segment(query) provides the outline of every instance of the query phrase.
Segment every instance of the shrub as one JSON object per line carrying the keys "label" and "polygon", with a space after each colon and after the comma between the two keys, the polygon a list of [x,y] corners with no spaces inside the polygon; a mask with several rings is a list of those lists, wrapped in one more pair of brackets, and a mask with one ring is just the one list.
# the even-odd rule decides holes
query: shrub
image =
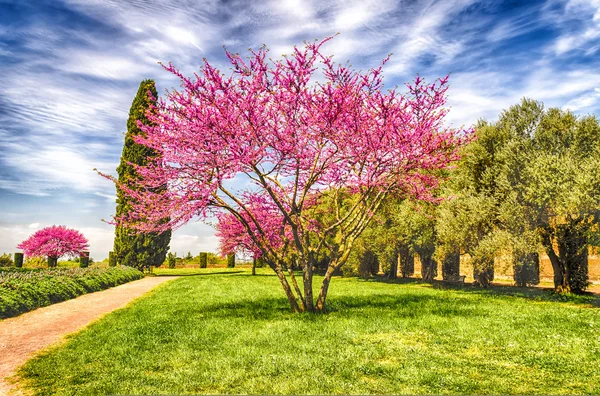
{"label": "shrub", "polygon": [[22,268],[0,269],[0,318],[12,317],[34,309],[70,299],[86,293],[98,291],[144,277],[142,273],[135,269],[129,267],[119,266],[120,267],[102,268],[95,267],[87,268],[74,268],[42,269]]}
{"label": "shrub", "polygon": [[15,267],[19,268],[23,267],[24,255],[23,253],[18,252],[14,254],[14,261]]}
{"label": "shrub", "polygon": [[514,276],[515,284],[518,286],[530,286],[539,284],[539,254],[536,252],[532,253],[520,253],[514,254],[513,260]]}
{"label": "shrub", "polygon": [[90,264],[91,260],[89,255],[90,253],[86,251],[87,252],[82,252],[80,257],[78,261],[79,261],[79,266],[82,268],[87,268]]}
{"label": "shrub", "polygon": [[108,258],[108,262],[110,267],[114,267],[117,265],[116,258],[117,260],[116,254],[112,251],[110,251],[109,254]]}
{"label": "shrub", "polygon": [[176,267],[177,255],[176,253],[174,254],[170,252],[167,255],[167,257],[168,267],[172,269]]}
{"label": "shrub", "polygon": [[13,265],[13,261],[10,255],[5,253],[1,255],[0,256],[0,267],[6,267],[11,266]]}
{"label": "shrub", "polygon": [[47,259],[40,257],[33,256],[31,257],[27,257],[25,261],[25,266],[31,268],[43,268],[47,267]]}
{"label": "shrub", "polygon": [[207,268],[207,266],[208,256],[206,252],[201,252],[199,256],[200,269],[201,268]]}

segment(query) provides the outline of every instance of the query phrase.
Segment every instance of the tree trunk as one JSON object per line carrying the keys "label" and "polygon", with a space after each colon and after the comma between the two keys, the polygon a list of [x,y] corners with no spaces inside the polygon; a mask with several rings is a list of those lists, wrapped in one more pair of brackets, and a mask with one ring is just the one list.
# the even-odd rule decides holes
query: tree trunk
{"label": "tree trunk", "polygon": [[256,269],[257,259],[255,258],[253,258],[252,270],[252,274],[253,276],[256,275]]}
{"label": "tree trunk", "polygon": [[377,256],[371,251],[367,250],[360,258],[358,271],[361,278],[368,278],[373,275],[377,273],[379,268],[379,264]]}
{"label": "tree trunk", "polygon": [[328,292],[328,288],[331,280],[331,278],[336,269],[336,267],[330,264],[326,273],[325,274],[316,304],[315,308],[317,312],[322,312],[325,306],[326,297]]}
{"label": "tree trunk", "polygon": [[313,297],[312,283],[313,279],[313,269],[314,261],[313,257],[309,256],[307,260],[303,263],[303,273],[304,295],[304,300],[305,310],[308,312],[314,312],[315,310],[314,302]]}
{"label": "tree trunk", "polygon": [[388,276],[388,279],[392,280],[393,279],[397,279],[398,271],[398,255],[395,255],[390,261],[390,268]]}
{"label": "tree trunk", "polygon": [[437,262],[433,258],[433,252],[426,251],[426,252],[422,251],[418,252],[421,263],[421,275],[423,280],[427,282],[431,282],[437,275]]}
{"label": "tree trunk", "polygon": [[585,291],[589,284],[588,271],[588,244],[585,225],[582,221],[571,221],[567,224],[560,226],[557,233],[558,237],[558,241],[559,258],[563,265],[565,281],[563,280],[564,285],[566,282],[567,289],[562,291],[569,291],[580,294]]}
{"label": "tree trunk", "polygon": [[457,281],[460,276],[460,249],[456,249],[448,255],[442,260],[442,274],[443,280],[450,281]]}
{"label": "tree trunk", "polygon": [[302,311],[299,306],[295,296],[285,276],[285,275],[281,269],[274,266],[272,266],[276,273],[278,277],[286,295],[290,304],[290,306],[293,312],[300,312]]}
{"label": "tree trunk", "polygon": [[398,256],[400,268],[401,275],[404,279],[410,277],[414,275],[414,254],[408,245],[404,244],[400,244],[398,251]]}
{"label": "tree trunk", "polygon": [[553,270],[553,277],[555,292],[567,292],[569,291],[566,273],[566,270],[561,259],[557,254],[554,249],[552,238],[549,230],[545,230],[543,234],[542,243],[545,249],[551,263]]}
{"label": "tree trunk", "polygon": [[48,266],[49,268],[53,268],[57,267],[57,263],[58,259],[57,257],[48,257]]}

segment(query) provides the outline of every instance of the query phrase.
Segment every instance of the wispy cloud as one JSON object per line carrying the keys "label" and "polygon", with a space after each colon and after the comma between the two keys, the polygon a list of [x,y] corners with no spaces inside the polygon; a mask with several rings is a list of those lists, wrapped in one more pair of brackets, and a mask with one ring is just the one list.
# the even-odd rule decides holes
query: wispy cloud
{"label": "wispy cloud", "polygon": [[[600,56],[600,0],[540,0],[508,3],[471,0],[418,1],[390,0],[299,0],[229,1],[209,0],[183,3],[176,0],[63,0],[50,3],[27,0],[8,3],[0,1],[0,159],[0,195],[4,217],[19,237],[31,230],[28,224],[58,222],[63,218],[88,229],[97,245],[110,250],[112,229],[99,221],[114,212],[114,187],[91,170],[95,168],[113,173],[119,161],[128,111],[141,78],[155,78],[160,91],[180,84],[156,63],[172,61],[186,74],[196,72],[204,56],[227,72],[228,66],[221,45],[237,53],[267,43],[274,58],[291,51],[293,45],[340,33],[324,49],[340,62],[349,59],[357,70],[376,66],[390,53],[394,53],[385,70],[387,86],[401,85],[418,73],[430,79],[451,73],[450,120],[455,125],[474,123],[479,117],[494,119],[501,110],[526,96],[581,113],[600,111],[600,72],[596,71]],[[172,244],[180,252],[215,249],[216,245],[212,228],[195,223],[177,231]],[[2,250],[12,243],[0,242]]]}

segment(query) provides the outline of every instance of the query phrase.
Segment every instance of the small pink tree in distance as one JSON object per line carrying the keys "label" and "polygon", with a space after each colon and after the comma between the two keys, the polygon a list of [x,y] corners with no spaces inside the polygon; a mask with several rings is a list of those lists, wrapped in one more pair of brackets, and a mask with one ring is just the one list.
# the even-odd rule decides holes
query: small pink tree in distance
{"label": "small pink tree in distance", "polygon": [[37,231],[27,239],[19,244],[17,248],[22,249],[26,256],[47,257],[51,265],[55,266],[58,258],[65,256],[78,257],[89,248],[88,241],[83,234],[76,230],[67,228],[64,226],[50,226]]}
{"label": "small pink tree in distance", "polygon": [[[146,134],[135,139],[160,154],[153,162],[136,168],[139,179],[132,185],[123,185],[107,174],[131,199],[132,210],[125,216],[115,217],[113,223],[146,232],[175,229],[195,218],[206,219],[214,215],[220,219],[219,234],[231,238],[222,249],[233,249],[236,244],[259,255],[277,274],[293,311],[317,312],[324,309],[331,276],[346,262],[355,242],[388,195],[419,199],[432,199],[430,192],[438,183],[437,174],[458,159],[458,151],[470,138],[471,130],[456,130],[444,126],[445,107],[448,76],[427,85],[419,76],[402,94],[395,88],[384,90],[382,72],[385,63],[363,73],[335,63],[320,51],[328,39],[293,49],[292,55],[270,61],[266,47],[251,52],[249,59],[226,51],[233,71],[227,76],[205,60],[200,72],[189,79],[170,64],[164,67],[181,79],[183,89],[171,91],[148,112],[149,125],[139,125]],[[323,248],[331,259],[316,299],[313,295],[313,269]],[[302,268],[303,289],[296,287],[293,273],[285,273],[285,262],[291,253]],[[315,208],[321,207],[326,200],[330,214],[315,222]],[[167,185],[167,191],[158,193],[158,187]]]}

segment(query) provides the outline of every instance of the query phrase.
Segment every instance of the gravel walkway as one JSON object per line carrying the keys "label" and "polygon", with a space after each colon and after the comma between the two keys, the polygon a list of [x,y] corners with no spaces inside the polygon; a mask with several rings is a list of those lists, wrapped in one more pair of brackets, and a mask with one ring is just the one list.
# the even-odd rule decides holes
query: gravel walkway
{"label": "gravel walkway", "polygon": [[15,394],[20,394],[7,380],[25,361],[34,356],[40,351],[62,340],[65,335],[78,331],[104,315],[122,307],[161,284],[178,277],[148,277],[98,292],[83,295],[74,299],[37,309],[19,316],[0,321],[0,395]]}

